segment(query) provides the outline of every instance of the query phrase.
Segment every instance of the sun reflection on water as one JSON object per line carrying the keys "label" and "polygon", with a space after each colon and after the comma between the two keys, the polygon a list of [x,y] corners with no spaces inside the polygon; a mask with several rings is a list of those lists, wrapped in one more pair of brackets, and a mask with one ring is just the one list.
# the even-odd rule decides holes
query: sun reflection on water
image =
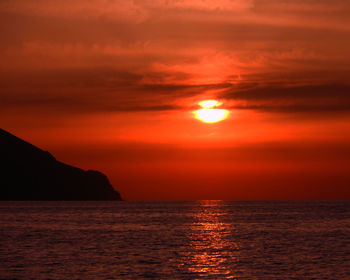
{"label": "sun reflection on water", "polygon": [[232,270],[232,263],[237,262],[237,252],[239,248],[238,244],[229,239],[229,234],[232,229],[232,225],[221,221],[221,217],[225,214],[222,201],[200,201],[200,205],[193,214],[194,221],[191,225],[190,245],[194,254],[188,257],[187,261],[188,271],[200,276],[209,275],[207,274],[218,277],[214,279],[237,279]]}

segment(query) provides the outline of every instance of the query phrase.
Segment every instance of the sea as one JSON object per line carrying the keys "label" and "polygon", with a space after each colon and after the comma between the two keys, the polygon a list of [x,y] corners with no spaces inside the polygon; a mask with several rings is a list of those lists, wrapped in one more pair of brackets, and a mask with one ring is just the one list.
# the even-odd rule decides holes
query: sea
{"label": "sea", "polygon": [[192,201],[180,202],[101,202],[0,202],[0,279],[180,279],[333,279],[350,280],[350,201]]}

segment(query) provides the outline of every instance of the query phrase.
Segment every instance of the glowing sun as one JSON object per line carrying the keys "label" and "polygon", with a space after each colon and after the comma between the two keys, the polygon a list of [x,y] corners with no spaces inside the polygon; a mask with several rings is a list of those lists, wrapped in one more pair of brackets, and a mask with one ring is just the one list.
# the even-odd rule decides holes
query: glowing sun
{"label": "glowing sun", "polygon": [[196,118],[204,122],[209,123],[215,123],[223,120],[227,118],[228,114],[228,110],[214,108],[220,106],[222,103],[215,100],[206,100],[199,103],[199,104],[202,108],[203,109],[196,110],[195,113]]}

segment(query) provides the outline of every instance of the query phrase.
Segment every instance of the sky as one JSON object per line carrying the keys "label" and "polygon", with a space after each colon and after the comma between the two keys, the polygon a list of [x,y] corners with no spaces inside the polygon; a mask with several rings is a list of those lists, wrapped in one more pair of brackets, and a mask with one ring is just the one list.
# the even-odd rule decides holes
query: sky
{"label": "sky", "polygon": [[[125,0],[0,0],[0,127],[53,154],[58,160],[87,169],[96,169],[105,173],[126,200],[186,200],[209,199],[245,200],[288,199],[350,199],[350,2],[345,0]],[[225,120],[215,123],[203,123],[195,117],[194,111],[199,109],[199,101],[217,99],[229,113]]]}

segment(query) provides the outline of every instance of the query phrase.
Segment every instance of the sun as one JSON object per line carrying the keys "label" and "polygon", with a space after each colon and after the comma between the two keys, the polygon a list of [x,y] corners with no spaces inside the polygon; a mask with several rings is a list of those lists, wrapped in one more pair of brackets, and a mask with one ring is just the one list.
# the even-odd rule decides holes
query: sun
{"label": "sun", "polygon": [[222,109],[214,108],[221,105],[222,103],[215,100],[206,100],[198,103],[202,108],[202,109],[197,110],[194,112],[197,119],[206,123],[215,123],[223,120],[227,118],[229,112],[225,109]]}
{"label": "sun", "polygon": [[200,109],[195,112],[196,113],[196,117],[200,120],[207,123],[215,123],[223,120],[227,117],[228,113],[228,111],[224,109]]}

